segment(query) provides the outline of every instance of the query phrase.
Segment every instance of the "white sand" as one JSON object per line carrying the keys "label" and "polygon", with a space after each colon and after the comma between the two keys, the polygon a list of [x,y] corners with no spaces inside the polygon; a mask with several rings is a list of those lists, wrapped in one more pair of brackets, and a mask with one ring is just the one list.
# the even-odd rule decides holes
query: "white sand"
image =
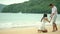
{"label": "white sand", "polygon": [[47,27],[45,28],[49,31],[46,33],[39,33],[37,32],[37,28],[36,27],[32,27],[20,28],[16,28],[4,29],[0,30],[0,34],[60,34],[60,26],[58,26],[58,31],[54,32],[52,32],[52,26]]}

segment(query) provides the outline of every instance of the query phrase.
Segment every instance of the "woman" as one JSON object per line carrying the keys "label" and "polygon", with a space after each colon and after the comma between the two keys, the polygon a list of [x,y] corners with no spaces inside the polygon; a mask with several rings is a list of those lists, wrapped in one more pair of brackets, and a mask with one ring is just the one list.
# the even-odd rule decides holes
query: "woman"
{"label": "woman", "polygon": [[47,22],[51,23],[50,22],[47,17],[47,14],[44,14],[41,20],[42,24],[41,23],[41,27],[42,28],[38,27],[38,32],[47,32],[47,29],[45,29],[45,23]]}

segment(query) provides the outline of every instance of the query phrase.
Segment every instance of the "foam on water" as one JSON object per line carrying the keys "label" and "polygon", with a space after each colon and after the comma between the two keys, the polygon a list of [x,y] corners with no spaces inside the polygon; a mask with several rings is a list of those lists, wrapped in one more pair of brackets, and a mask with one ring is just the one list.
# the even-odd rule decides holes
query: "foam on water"
{"label": "foam on water", "polygon": [[[0,17],[1,15],[0,20],[0,26],[1,30],[3,28],[9,28],[22,27],[36,27],[41,25],[41,22],[40,21],[43,15],[41,14],[27,14],[15,13],[17,14],[13,13],[0,13]],[[60,23],[60,13],[57,18],[57,22],[56,20],[57,24],[60,24],[59,21]],[[47,26],[48,24],[48,26],[52,24],[53,23],[46,23]],[[49,16],[51,15],[47,15]],[[51,17],[47,17],[49,18]]]}
{"label": "foam on water", "polygon": [[[13,28],[24,27],[34,27],[41,26],[41,22],[24,22],[26,23],[20,22],[8,22],[10,23],[7,22],[5,23],[0,23],[0,29],[1,29],[5,28],[3,29],[8,28]],[[52,24],[46,23],[47,26],[49,24],[50,25]]]}

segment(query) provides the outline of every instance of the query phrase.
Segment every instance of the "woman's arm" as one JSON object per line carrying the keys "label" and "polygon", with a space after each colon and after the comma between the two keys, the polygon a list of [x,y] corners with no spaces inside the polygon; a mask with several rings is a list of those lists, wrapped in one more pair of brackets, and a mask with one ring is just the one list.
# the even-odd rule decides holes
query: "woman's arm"
{"label": "woman's arm", "polygon": [[50,23],[51,22],[47,19],[49,18],[45,18],[46,21]]}
{"label": "woman's arm", "polygon": [[41,23],[43,19],[42,17],[41,21]]}

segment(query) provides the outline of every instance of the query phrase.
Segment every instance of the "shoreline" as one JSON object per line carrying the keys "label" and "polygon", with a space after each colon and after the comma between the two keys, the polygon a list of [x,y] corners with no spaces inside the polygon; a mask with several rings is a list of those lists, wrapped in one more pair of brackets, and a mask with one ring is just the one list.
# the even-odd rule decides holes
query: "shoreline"
{"label": "shoreline", "polygon": [[58,31],[54,32],[52,32],[52,26],[46,26],[46,29],[49,31],[46,33],[39,33],[37,32],[38,28],[34,27],[29,27],[19,28],[15,28],[3,29],[0,30],[0,34],[60,34],[60,26],[58,26]]}
{"label": "shoreline", "polygon": [[[36,24],[35,26],[20,26],[14,27],[10,27],[6,28],[8,27],[4,28],[0,28],[0,30],[8,29],[17,28],[29,28],[33,27],[37,28]],[[47,25],[44,27],[52,27],[52,25]],[[60,25],[56,25],[59,26],[60,26]]]}

